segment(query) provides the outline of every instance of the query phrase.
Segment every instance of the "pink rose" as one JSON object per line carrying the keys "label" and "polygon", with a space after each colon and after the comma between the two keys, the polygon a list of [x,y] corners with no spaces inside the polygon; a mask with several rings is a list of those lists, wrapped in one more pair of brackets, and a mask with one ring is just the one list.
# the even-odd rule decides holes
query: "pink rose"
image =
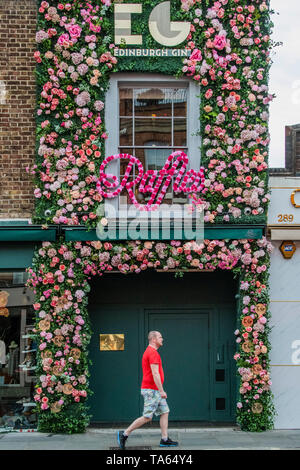
{"label": "pink rose", "polygon": [[82,29],[81,29],[79,25],[75,24],[76,25],[71,25],[67,27],[67,29],[72,39],[76,39],[80,37]]}
{"label": "pink rose", "polygon": [[210,99],[212,97],[213,93],[212,89],[208,89],[205,94],[205,98],[208,99]]}
{"label": "pink rose", "polygon": [[58,39],[58,44],[61,46],[65,46],[69,45],[70,39],[69,34],[65,33],[66,34],[62,34]]}
{"label": "pink rose", "polygon": [[190,57],[188,58],[191,60],[201,61],[202,59],[202,55],[200,50],[198,49],[194,49]]}
{"label": "pink rose", "polygon": [[221,50],[225,48],[226,46],[226,37],[222,35],[223,36],[217,35],[214,39],[213,44],[216,49]]}

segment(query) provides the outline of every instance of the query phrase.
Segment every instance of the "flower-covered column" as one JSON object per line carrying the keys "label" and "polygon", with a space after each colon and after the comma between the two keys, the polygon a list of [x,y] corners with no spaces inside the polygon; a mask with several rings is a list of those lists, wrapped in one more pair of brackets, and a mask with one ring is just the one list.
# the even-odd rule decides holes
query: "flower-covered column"
{"label": "flower-covered column", "polygon": [[87,348],[90,340],[91,334],[87,309],[89,286],[81,266],[82,261],[81,256],[65,245],[50,244],[45,242],[37,254],[33,269],[29,270],[31,274],[30,284],[36,293],[36,302],[33,306],[36,311],[36,320],[35,331],[39,345],[37,359],[38,380],[34,397],[39,415],[39,430],[43,432],[73,433],[84,432],[89,420],[85,403],[88,392],[88,357]]}
{"label": "flower-covered column", "polygon": [[[269,286],[268,281],[269,253],[273,247],[264,240],[259,240],[254,243],[248,243],[243,246],[248,247],[247,252],[240,257],[243,264],[240,273],[240,294],[239,298],[240,316],[240,327],[235,331],[236,341],[239,346],[239,350],[234,357],[237,362],[237,373],[240,378],[240,385],[239,390],[240,398],[237,404],[237,418],[242,430],[251,431],[264,431],[273,427],[274,408],[272,399],[270,374],[269,369],[269,354],[271,347],[269,340]],[[250,249],[255,250],[250,253]]]}

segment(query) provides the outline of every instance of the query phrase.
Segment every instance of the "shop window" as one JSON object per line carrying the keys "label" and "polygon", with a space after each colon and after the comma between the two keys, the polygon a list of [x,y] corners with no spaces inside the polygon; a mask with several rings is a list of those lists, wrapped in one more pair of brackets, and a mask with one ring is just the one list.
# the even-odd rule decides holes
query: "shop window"
{"label": "shop window", "polygon": [[216,369],[215,374],[215,378],[216,382],[224,382],[225,380],[225,369]]}
{"label": "shop window", "polygon": [[[164,87],[152,85],[152,87],[134,86],[119,86],[119,152],[130,154],[137,157],[142,163],[145,170],[158,170],[162,169],[168,156],[175,150],[181,150],[188,154],[187,141],[187,88]],[[164,203],[187,202],[186,196],[175,194],[171,184],[165,198]],[[126,190],[120,195],[120,203],[131,204]],[[120,179],[124,176],[127,162],[121,163],[120,168]],[[150,198],[137,192],[140,202],[145,202]],[[132,173],[136,175],[135,167]]]}
{"label": "shop window", "polygon": [[[106,156],[121,153],[131,154],[139,159],[143,165],[144,171],[151,170],[160,170],[164,165],[168,156],[174,151],[183,150],[189,157],[189,167],[199,171],[200,165],[200,138],[197,132],[200,126],[199,119],[200,102],[199,97],[199,88],[188,80],[177,80],[172,77],[165,77],[160,75],[114,74],[110,82],[110,86],[106,99],[106,124],[109,136],[106,143]],[[163,201],[164,204],[180,204],[189,203],[186,195],[173,192],[173,181]],[[117,161],[111,164],[109,172],[116,175],[119,180],[124,176],[128,161]],[[126,189],[120,195],[119,200],[115,202],[115,209],[121,209],[124,205],[132,205]],[[150,200],[150,195],[139,193],[137,188],[135,188],[136,199],[143,204]],[[137,168],[132,168],[131,181],[137,174]]]}
{"label": "shop window", "polygon": [[216,410],[222,411],[220,410],[225,410],[225,398],[216,398]]}
{"label": "shop window", "polygon": [[32,332],[34,323],[33,296],[32,291],[25,286],[26,278],[26,273],[0,273],[0,429],[8,430],[36,428],[35,403],[33,399],[35,382],[36,356],[37,347]]}

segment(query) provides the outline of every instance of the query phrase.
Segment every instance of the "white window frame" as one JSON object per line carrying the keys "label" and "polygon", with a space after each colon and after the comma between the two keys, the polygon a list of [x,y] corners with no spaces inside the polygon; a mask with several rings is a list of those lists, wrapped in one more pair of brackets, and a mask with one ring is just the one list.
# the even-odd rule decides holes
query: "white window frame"
{"label": "white window frame", "polygon": [[[153,86],[153,83],[158,86],[167,87],[178,87],[183,86],[187,88],[187,142],[189,162],[189,167],[199,172],[201,159],[201,138],[199,134],[200,124],[200,92],[199,85],[186,77],[176,79],[175,77],[161,74],[143,73],[113,73],[110,78],[108,91],[106,92],[105,107],[105,124],[108,137],[105,143],[105,157],[118,154],[119,140],[119,86],[126,86]],[[105,216],[108,218],[114,217],[117,212],[118,218],[122,219],[122,210],[119,209],[119,198],[117,197],[105,201]],[[118,160],[109,163],[109,172],[119,178],[120,161]],[[109,211],[113,207],[113,214]],[[167,216],[165,208],[163,214]],[[176,219],[176,214],[171,213]],[[159,210],[155,211],[160,214]]]}

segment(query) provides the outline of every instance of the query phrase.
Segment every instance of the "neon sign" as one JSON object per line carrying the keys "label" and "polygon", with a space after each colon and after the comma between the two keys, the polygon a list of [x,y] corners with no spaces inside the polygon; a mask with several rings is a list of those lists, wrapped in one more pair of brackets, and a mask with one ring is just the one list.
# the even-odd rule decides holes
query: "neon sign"
{"label": "neon sign", "polygon": [[[105,198],[115,198],[125,189],[126,189],[133,204],[141,211],[152,211],[157,209],[162,202],[173,179],[174,179],[173,188],[175,193],[182,193],[193,195],[196,193],[203,192],[205,180],[203,167],[198,172],[192,169],[187,171],[188,159],[187,155],[181,151],[177,151],[170,154],[161,170],[148,170],[144,172],[143,166],[139,159],[129,154],[119,154],[107,157],[101,164],[100,169],[99,179],[96,186],[100,194]],[[120,183],[116,176],[112,174],[106,174],[104,171],[107,165],[111,162],[118,159],[123,160],[129,160],[124,176]],[[137,186],[138,191],[143,194],[150,194],[150,200],[145,204],[140,204],[137,200],[133,188]],[[136,165],[138,170],[138,175],[131,181],[128,180],[131,174],[134,165]]]}

